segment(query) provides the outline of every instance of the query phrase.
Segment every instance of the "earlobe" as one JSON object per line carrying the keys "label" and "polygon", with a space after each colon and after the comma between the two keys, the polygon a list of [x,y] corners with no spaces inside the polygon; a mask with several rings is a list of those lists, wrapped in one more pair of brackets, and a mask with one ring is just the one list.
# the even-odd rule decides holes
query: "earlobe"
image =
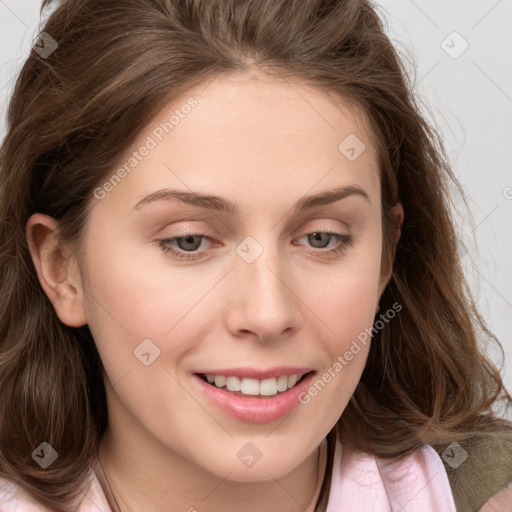
{"label": "earlobe", "polygon": [[29,218],[26,225],[26,236],[32,260],[40,283],[44,291],[52,303],[58,317],[65,324],[71,327],[81,327],[87,323],[81,279],[74,259],[71,254],[66,254],[58,242],[58,221],[47,215],[36,213]]}

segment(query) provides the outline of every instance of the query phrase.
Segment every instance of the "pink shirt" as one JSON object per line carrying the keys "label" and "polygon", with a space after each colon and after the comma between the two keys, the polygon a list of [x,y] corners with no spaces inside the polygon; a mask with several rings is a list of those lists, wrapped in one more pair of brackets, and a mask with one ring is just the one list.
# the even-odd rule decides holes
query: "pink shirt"
{"label": "pink shirt", "polygon": [[[409,512],[456,512],[455,506],[447,475],[440,457],[432,447],[424,445],[413,453],[399,461],[392,459],[384,459],[360,452],[356,452],[337,441],[335,450],[333,469],[327,512],[338,512],[345,510],[352,512],[390,512],[394,511]],[[89,474],[90,485],[87,494],[83,496],[76,512],[116,512],[117,508],[100,466],[94,465]],[[52,512],[37,503],[20,488],[10,481],[0,477],[0,512]],[[322,469],[319,473],[315,494],[305,512],[313,512],[323,479],[327,453],[327,440],[321,442],[319,464]]]}

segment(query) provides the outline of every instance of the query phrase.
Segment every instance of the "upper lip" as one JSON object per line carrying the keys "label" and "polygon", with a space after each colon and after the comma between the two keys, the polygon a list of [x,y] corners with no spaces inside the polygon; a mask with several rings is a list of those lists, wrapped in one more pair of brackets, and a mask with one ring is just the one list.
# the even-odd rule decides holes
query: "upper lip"
{"label": "upper lip", "polygon": [[260,380],[287,375],[292,375],[297,374],[302,375],[313,371],[313,368],[302,367],[280,366],[264,370],[246,367],[244,368],[241,367],[233,368],[213,369],[201,370],[194,373],[201,374],[223,376],[227,377],[232,376],[240,378],[251,378]]}

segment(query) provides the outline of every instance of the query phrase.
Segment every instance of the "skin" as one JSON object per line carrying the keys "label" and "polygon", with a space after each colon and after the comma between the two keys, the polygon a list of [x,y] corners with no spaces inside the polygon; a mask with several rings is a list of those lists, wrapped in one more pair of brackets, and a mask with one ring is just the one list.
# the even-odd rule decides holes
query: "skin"
{"label": "skin", "polygon": [[[197,369],[249,366],[265,369],[278,365],[309,366],[322,375],[350,346],[360,332],[372,326],[379,300],[392,272],[380,273],[382,237],[378,162],[365,115],[317,89],[257,72],[220,77],[208,84],[200,84],[170,102],[142,131],[120,162],[142,146],[155,127],[193,96],[199,104],[119,183],[100,200],[94,198],[87,226],[82,265],[65,246],[56,247],[57,220],[38,213],[27,222],[27,238],[40,281],[62,323],[77,327],[88,323],[105,368],[109,427],[98,454],[122,511],[229,511],[302,512],[315,496],[319,445],[342,414],[364,370],[369,343],[307,405],[300,405],[283,420],[256,425],[229,417],[209,402],[190,377]],[[134,205],[148,194],[163,187],[219,195],[238,204],[241,215],[229,215],[171,201],[158,201],[133,211]],[[367,192],[370,202],[356,195],[297,214],[291,208],[302,197],[344,185],[357,185]],[[157,239],[184,236],[188,233],[206,235],[193,246],[200,258],[183,263],[159,247]],[[354,244],[336,256],[325,252],[340,245],[335,238],[317,240],[307,234],[330,231],[354,236]],[[337,148],[349,134],[355,134],[367,147],[358,158],[350,162]],[[147,337],[160,349],[160,356],[146,367],[134,355],[134,349]],[[247,263],[234,249],[249,235],[264,249],[255,262]],[[248,469],[237,457],[237,452],[249,441],[263,454],[260,460]],[[400,226],[403,220],[403,208],[399,203],[393,208]],[[171,245],[184,253],[190,246],[183,242]],[[395,244],[401,234],[397,226]]]}

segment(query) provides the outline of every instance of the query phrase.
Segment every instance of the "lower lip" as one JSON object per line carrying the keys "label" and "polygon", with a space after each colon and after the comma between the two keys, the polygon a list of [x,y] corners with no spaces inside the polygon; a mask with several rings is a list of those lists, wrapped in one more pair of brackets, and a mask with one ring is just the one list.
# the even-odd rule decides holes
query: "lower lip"
{"label": "lower lip", "polygon": [[292,388],[284,392],[278,394],[272,397],[264,398],[250,397],[246,398],[235,395],[224,389],[217,388],[205,382],[202,378],[195,374],[193,376],[195,380],[211,402],[225,413],[239,420],[252,423],[266,423],[278,420],[290,413],[300,404],[299,395],[308,389],[315,373],[311,372],[300,382]]}

